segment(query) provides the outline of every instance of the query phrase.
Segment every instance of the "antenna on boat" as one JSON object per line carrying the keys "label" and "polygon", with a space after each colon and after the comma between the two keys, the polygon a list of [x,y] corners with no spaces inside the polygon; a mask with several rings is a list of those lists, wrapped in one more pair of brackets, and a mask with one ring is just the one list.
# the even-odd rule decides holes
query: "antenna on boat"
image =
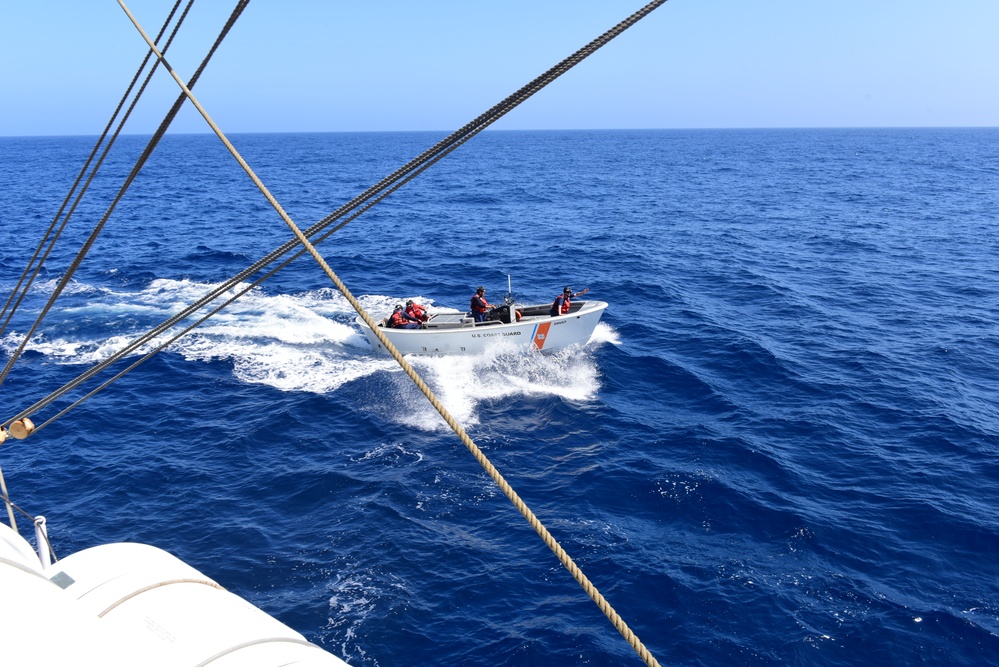
{"label": "antenna on boat", "polygon": [[504,305],[512,305],[514,301],[512,290],[512,283],[511,276],[512,275],[508,274],[508,290],[504,298]]}

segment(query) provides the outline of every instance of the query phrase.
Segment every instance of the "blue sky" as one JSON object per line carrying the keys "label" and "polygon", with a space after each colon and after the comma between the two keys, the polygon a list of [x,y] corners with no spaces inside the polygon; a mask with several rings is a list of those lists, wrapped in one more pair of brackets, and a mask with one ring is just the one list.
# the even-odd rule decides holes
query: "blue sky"
{"label": "blue sky", "polygon": [[[999,0],[841,0],[832,3],[807,0],[672,0],[498,123],[500,129],[999,126]],[[454,130],[643,5],[642,0],[383,0],[378,3],[308,0],[253,0],[194,91],[225,132]],[[99,134],[145,51],[145,45],[114,0],[19,2],[0,2],[0,136]],[[227,16],[232,2],[200,0],[168,57],[184,78],[192,72]],[[178,90],[172,80],[160,74],[128,131],[141,134],[153,130]],[[172,1],[132,0],[127,4],[149,33],[156,33]],[[190,109],[175,122],[174,132],[209,131]]]}

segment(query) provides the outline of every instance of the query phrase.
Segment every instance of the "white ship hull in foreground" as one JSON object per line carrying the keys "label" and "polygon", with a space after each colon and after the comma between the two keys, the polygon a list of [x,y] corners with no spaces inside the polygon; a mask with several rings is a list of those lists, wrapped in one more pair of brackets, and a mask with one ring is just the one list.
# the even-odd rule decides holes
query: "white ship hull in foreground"
{"label": "white ship hull in foreground", "polygon": [[[436,314],[418,329],[394,329],[379,323],[379,329],[403,355],[424,355],[479,354],[495,343],[501,342],[522,348],[551,352],[588,341],[608,304],[602,301],[573,301],[569,313],[553,317],[549,315],[550,305],[515,305],[514,309],[522,314],[520,321],[509,322],[499,319],[476,323],[468,313]],[[359,317],[361,329],[376,350],[385,350],[375,334]]]}
{"label": "white ship hull in foreground", "polygon": [[349,667],[344,661],[305,639],[302,635],[168,553],[153,546],[134,543],[101,544],[51,562],[43,517],[35,520],[38,554],[16,530],[0,523],[0,589],[3,593],[0,618],[4,631],[3,665],[99,665],[103,667],[191,667],[210,664],[214,667],[273,667],[280,664],[301,667]]}

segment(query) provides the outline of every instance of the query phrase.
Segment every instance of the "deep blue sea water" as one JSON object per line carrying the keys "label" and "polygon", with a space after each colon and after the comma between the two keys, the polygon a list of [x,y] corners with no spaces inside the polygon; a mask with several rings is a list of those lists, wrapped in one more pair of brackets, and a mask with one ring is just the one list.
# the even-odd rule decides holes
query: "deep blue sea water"
{"label": "deep blue sea water", "polygon": [[[999,665],[999,129],[869,130],[486,132],[319,246],[332,267],[375,314],[411,296],[437,307],[464,308],[478,283],[499,298],[508,283],[523,302],[549,301],[567,283],[611,304],[591,342],[567,354],[543,356],[498,349],[480,357],[415,359],[414,365],[500,470],[663,665]],[[353,322],[354,313],[310,259],[303,258],[157,357],[24,441],[7,441],[0,455],[10,494],[25,510],[46,515],[57,555],[112,541],[142,541],[167,549],[355,665],[637,665],[641,662],[391,360],[373,353]],[[160,145],[0,394],[7,419],[292,236],[213,136],[176,135]],[[236,135],[233,141],[299,226],[312,224],[440,138],[432,133]],[[0,289],[7,296],[93,144],[93,138],[0,138]],[[4,362],[145,142],[125,136],[71,221],[66,249],[58,249],[2,343]],[[41,424],[69,403],[63,400],[32,417]]]}

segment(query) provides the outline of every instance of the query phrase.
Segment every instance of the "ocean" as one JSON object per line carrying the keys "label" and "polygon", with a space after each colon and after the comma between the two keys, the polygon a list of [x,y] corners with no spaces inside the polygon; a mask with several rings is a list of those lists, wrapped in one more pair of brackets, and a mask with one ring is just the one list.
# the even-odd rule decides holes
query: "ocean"
{"label": "ocean", "polygon": [[[588,345],[548,356],[501,346],[475,357],[414,358],[414,367],[662,665],[999,665],[999,218],[999,129],[778,130],[485,132],[318,246],[329,264],[376,317],[408,297],[439,309],[464,309],[478,284],[496,301],[510,286],[522,303],[550,302],[568,284],[610,304]],[[401,665],[640,665],[640,660],[391,359],[373,352],[354,322],[355,313],[310,258],[304,256],[134,371],[23,440],[0,446],[0,461],[12,499],[29,512],[46,516],[57,556],[106,542],[139,541],[166,549],[357,667]],[[292,237],[214,136],[172,134],[162,141],[1,390],[5,421]],[[232,141],[300,227],[308,227],[445,136],[434,132],[235,135]],[[0,287],[5,300],[95,142],[93,137],[0,138]],[[109,158],[1,342],[5,362],[103,211],[147,138],[126,135]],[[97,385],[89,383],[31,417],[40,425]]]}

